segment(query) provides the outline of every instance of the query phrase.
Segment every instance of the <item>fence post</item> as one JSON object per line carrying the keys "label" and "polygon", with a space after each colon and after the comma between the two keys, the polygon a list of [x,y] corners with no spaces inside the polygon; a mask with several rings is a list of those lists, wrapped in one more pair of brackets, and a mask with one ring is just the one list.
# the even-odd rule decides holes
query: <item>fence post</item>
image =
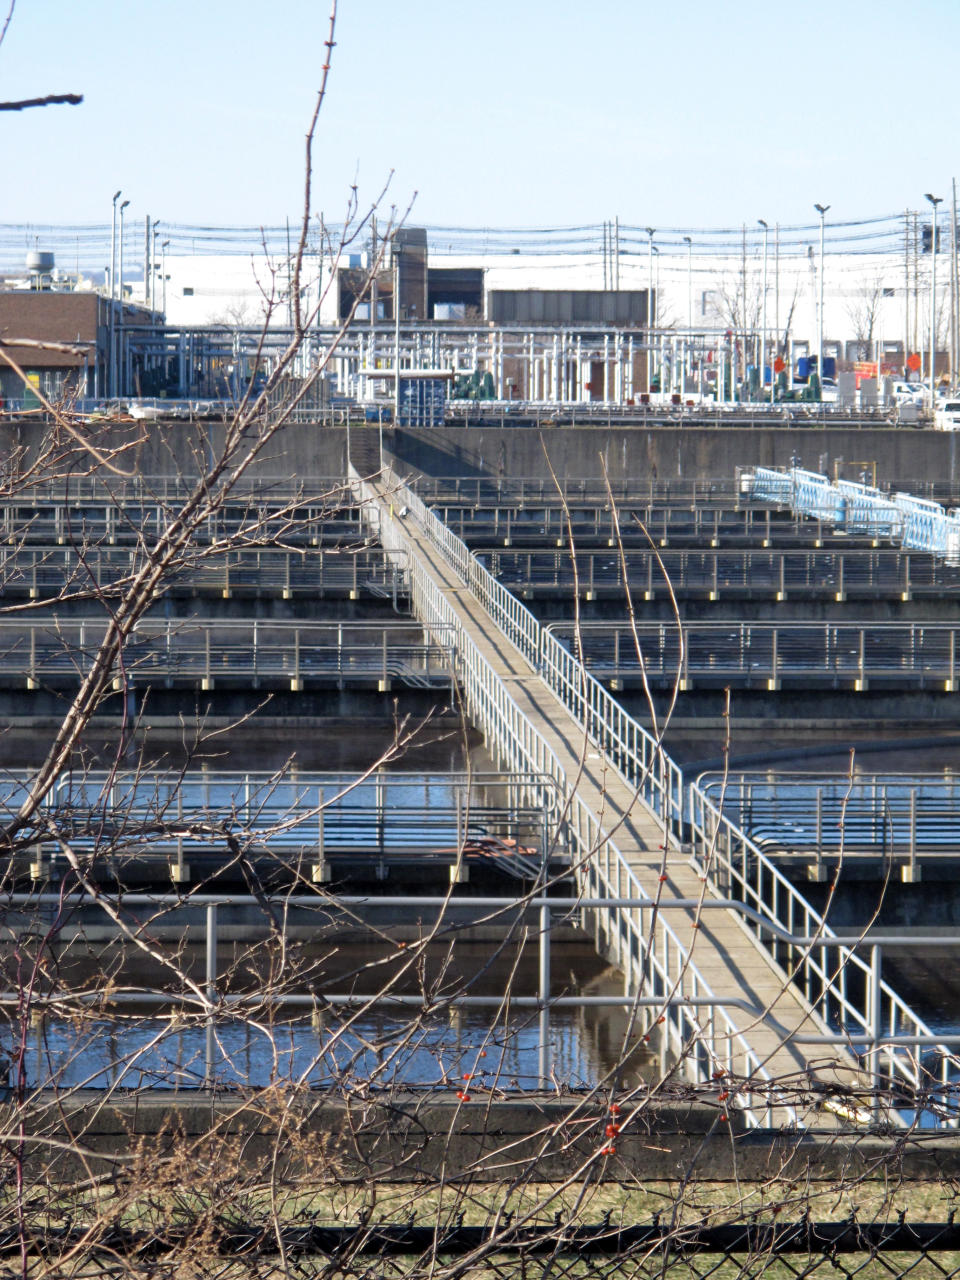
{"label": "fence post", "polygon": [[549,1078],[551,1064],[549,1039],[550,1033],[550,1013],[549,1009],[551,964],[550,946],[551,908],[544,902],[540,907],[539,932],[539,1048],[538,1063],[539,1083],[545,1087]]}
{"label": "fence post", "polygon": [[[212,1006],[216,1000],[217,955],[218,930],[217,904],[211,902],[206,909],[206,996]],[[204,1078],[204,1088],[213,1090],[214,1080],[215,1029],[212,1007],[206,1020]]]}

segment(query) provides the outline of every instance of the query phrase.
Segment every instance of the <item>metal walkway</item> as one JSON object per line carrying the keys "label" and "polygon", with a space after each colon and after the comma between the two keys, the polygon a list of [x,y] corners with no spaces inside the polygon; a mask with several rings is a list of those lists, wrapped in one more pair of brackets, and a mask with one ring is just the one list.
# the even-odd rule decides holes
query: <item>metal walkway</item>
{"label": "metal walkway", "polygon": [[[237,549],[196,557],[171,577],[166,593],[173,596],[186,594],[227,599],[235,597],[278,599],[331,597],[356,600],[366,593],[395,601],[406,592],[405,570],[398,556],[387,558],[380,548],[360,547],[295,549],[259,547]],[[0,547],[0,594],[6,599],[17,598],[58,600],[66,596],[82,596],[127,585],[131,574],[142,565],[142,548],[98,545],[83,547],[69,545]]]}
{"label": "metal walkway", "polygon": [[[382,545],[406,551],[411,566],[413,608],[426,623],[452,622],[456,632],[458,674],[472,721],[486,734],[490,751],[503,755],[508,768],[532,768],[554,776],[571,807],[570,827],[578,838],[571,854],[584,894],[646,898],[651,907],[622,908],[612,924],[594,920],[599,947],[624,970],[629,989],[665,997],[660,1020],[675,1049],[695,1039],[691,1068],[708,1078],[719,1063],[756,1078],[804,1077],[808,1057],[790,1036],[824,1027],[813,1009],[777,970],[732,912],[707,912],[701,922],[690,912],[654,918],[653,903],[660,895],[697,900],[705,891],[705,880],[670,835],[672,774],[662,755],[649,762],[646,781],[632,788],[616,765],[625,750],[636,754],[643,744],[591,739],[584,725],[521,652],[528,613],[501,587],[504,624],[498,627],[480,593],[466,584],[470,574],[453,567],[463,545],[454,539],[445,555],[440,544],[449,531],[430,527],[431,516],[410,491],[390,483],[360,482],[361,492],[379,514]],[[665,1006],[670,994],[715,998],[711,1008],[691,1011]],[[667,816],[658,818],[637,796],[650,782],[659,785]],[[737,1000],[764,1006],[768,1015],[754,1022],[734,1012]],[[835,1056],[846,1074],[854,1065],[840,1050]],[[568,691],[573,698],[595,696],[581,685]],[[499,586],[491,580],[480,587],[495,592]],[[716,1003],[730,1000],[733,1015]],[[572,666],[568,678],[579,682]]]}
{"label": "metal walkway", "polygon": [[[956,692],[960,673],[960,627],[947,623],[777,623],[728,621],[712,623],[682,623],[682,639],[674,622],[582,622],[579,627],[584,662],[595,677],[621,685],[626,681],[672,685],[679,671],[681,688],[740,686],[775,691],[785,686],[851,689],[860,693],[873,688]],[[576,628],[565,621],[546,628],[570,650],[574,650]]]}
{"label": "metal walkway", "polygon": [[[294,693],[317,687],[371,684],[386,692],[394,681],[421,689],[450,687],[452,631],[399,620],[387,622],[300,622],[253,619],[169,619],[148,617],[139,622],[124,648],[125,679],[133,685],[208,690],[221,687],[290,689]],[[0,623],[0,686],[31,689],[75,686],[97,654],[106,624],[101,619],[32,618]]]}
{"label": "metal walkway", "polygon": [[[172,867],[174,880],[201,879],[235,868],[236,847],[243,846],[251,863],[260,864],[273,883],[286,873],[310,876],[318,883],[364,873],[384,880],[391,868],[432,865],[442,868],[485,864],[515,878],[535,880],[545,852],[552,846],[562,815],[554,783],[535,775],[506,773],[415,773],[380,771],[367,775],[303,772],[284,774],[191,769],[182,774],[147,769],[124,772],[63,773],[45,796],[43,807],[61,830],[70,832],[70,846],[80,855],[93,855],[92,872],[101,882],[115,880],[125,889],[138,881],[169,882]],[[59,846],[51,842],[31,845],[11,860],[13,874],[24,878],[35,862],[50,880],[59,881],[70,867]],[[32,776],[7,773],[0,781],[0,812],[6,817],[16,814]]]}
{"label": "metal walkway", "polygon": [[921,864],[934,869],[937,863],[949,863],[948,876],[953,876],[960,859],[960,778],[942,774],[857,774],[851,777],[836,773],[756,771],[730,774],[704,773],[698,780],[698,788],[778,863],[793,858],[819,868],[842,857],[847,863],[868,860],[878,864],[892,860],[897,874],[910,883],[919,880]]}
{"label": "metal walkway", "polygon": [[960,600],[960,568],[922,552],[865,548],[850,550],[697,549],[627,550],[622,557],[616,548],[577,551],[575,561],[567,549],[535,550],[476,548],[475,553],[501,582],[526,596],[552,595],[577,589],[586,598],[620,597],[628,584],[635,600],[668,599],[670,593],[711,601],[754,599],[772,600],[813,599],[842,602],[849,598],[884,599],[906,602],[914,598],[939,599],[949,596]]}

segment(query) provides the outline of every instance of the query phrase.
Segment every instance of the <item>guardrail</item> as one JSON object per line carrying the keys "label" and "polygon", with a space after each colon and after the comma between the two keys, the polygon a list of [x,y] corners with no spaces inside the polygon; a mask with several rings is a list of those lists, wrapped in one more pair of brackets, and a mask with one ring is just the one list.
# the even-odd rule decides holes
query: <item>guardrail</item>
{"label": "guardrail", "polygon": [[703,773],[697,780],[698,788],[771,857],[803,857],[819,868],[824,857],[891,859],[901,862],[907,879],[917,879],[920,860],[960,859],[960,780],[938,774],[858,774],[852,777],[835,774],[766,771],[729,774]]}
{"label": "guardrail", "polygon": [[[368,775],[304,772],[286,774],[208,770],[179,775],[146,769],[130,774],[95,771],[62,774],[45,798],[44,808],[56,830],[68,834],[72,849],[111,858],[110,867],[160,859],[181,867],[185,856],[209,864],[225,854],[232,860],[224,838],[230,833],[248,845],[251,857],[268,854],[309,859],[317,882],[329,879],[331,860],[353,867],[373,862],[380,872],[389,865],[432,861],[443,866],[487,860],[509,874],[534,880],[548,848],[560,838],[561,811],[555,783],[542,775],[510,773],[409,773],[380,771]],[[0,811],[14,816],[24,796],[29,777],[10,775],[0,781]],[[68,867],[57,846],[42,842],[33,849],[52,880]]]}
{"label": "guardrail", "polygon": [[[88,545],[92,543],[137,544],[159,538],[171,522],[172,510],[160,501],[133,498],[126,505],[99,499],[43,502],[17,498],[9,502],[0,501],[0,541],[13,545],[31,543]],[[332,546],[362,540],[360,515],[357,511],[305,501],[280,499],[247,500],[242,497],[225,504],[196,530],[193,541],[201,546],[221,539],[244,537],[253,543],[281,535],[286,543],[311,547]]]}
{"label": "guardrail", "polygon": [[658,551],[627,549],[622,556],[614,549],[576,551],[575,560],[568,550],[525,550],[478,547],[474,552],[501,583],[519,591],[572,590],[576,585],[583,594],[630,587],[636,598],[650,599],[671,589],[677,593],[706,593],[709,598],[767,595],[781,602],[793,594],[843,601],[851,594],[889,595],[905,601],[922,593],[960,593],[960,568],[926,554],[892,549],[812,550],[770,549],[689,550],[665,549]]}
{"label": "guardrail", "polygon": [[[124,1009],[134,1024],[176,1007],[193,1016],[193,1052],[184,1052],[175,1027],[176,1061],[167,1078],[172,1088],[210,1088],[239,1083],[218,1043],[225,1029],[243,1010],[268,1009],[287,1037],[290,1022],[309,1015],[315,1025],[341,1008],[350,1009],[351,1022],[364,1007],[380,1018],[412,1009],[421,1023],[438,1014],[447,1026],[450,1012],[494,1012],[508,1041],[538,1016],[529,1044],[537,1071],[488,1062],[483,1072],[466,1044],[472,1075],[502,1077],[519,1087],[555,1088],[554,1071],[564,1071],[563,1041],[565,1024],[555,1017],[559,1012],[610,1009],[657,1014],[654,1034],[665,1050],[674,1020],[682,1017],[688,1025],[723,1023],[724,1013],[717,998],[704,991],[658,995],[552,995],[551,937],[554,926],[581,922],[585,915],[619,913],[641,905],[635,899],[539,896],[493,897],[290,894],[277,899],[273,925],[285,937],[337,923],[342,911],[355,929],[401,907],[408,919],[413,912],[427,931],[437,926],[444,947],[459,929],[499,923],[506,933],[520,924],[528,935],[517,934],[521,946],[536,947],[538,978],[536,995],[418,994],[319,990],[286,992],[280,995],[219,990],[220,908],[264,907],[265,898],[211,894],[200,889],[187,896],[127,892],[115,899],[103,892],[95,903],[80,904],[72,927],[83,930],[82,914],[109,902],[113,912],[145,927],[167,923],[168,913],[180,918],[201,915],[206,955],[206,982],[200,994],[134,990],[38,992],[33,1003],[37,1017],[30,1027],[46,1037],[43,1017],[85,1019],[91,1004],[95,1020],[102,1005]],[[32,921],[34,911],[63,907],[61,896],[43,891],[7,894],[4,899],[10,929]],[[733,1100],[751,1125],[771,1120],[777,1099],[765,1086],[759,1100],[738,1081]],[[114,1045],[105,1084],[116,1088],[122,1076]],[[99,1074],[87,1058],[81,1066],[85,1087],[100,1087]],[[749,1017],[763,1018],[766,1012],[746,1000],[731,1002]],[[53,1070],[46,1079],[30,1078],[31,1088],[57,1084]],[[16,992],[0,992],[0,1009],[17,1002]],[[477,1032],[490,1053],[489,1024],[481,1023]],[[795,1106],[778,1108],[795,1118]],[[753,1078],[769,1080],[762,1067]],[[520,1014],[520,1028],[510,1019],[512,1013]],[[438,1083],[448,1083],[442,1070]]]}
{"label": "guardrail", "polygon": [[[413,493],[391,480],[389,505],[368,482],[358,481],[368,518],[374,519],[384,547],[404,549],[410,558],[411,596],[414,610],[430,627],[454,627],[457,633],[456,662],[458,680],[473,721],[484,732],[489,750],[514,769],[548,775],[556,782],[568,810],[566,830],[570,844],[569,854],[584,892],[602,897],[629,895],[636,900],[650,901],[634,871],[570,782],[554,752],[521,711],[498,676],[466,634],[450,601],[412,553],[403,523],[412,516],[465,584],[477,591],[501,629],[555,681],[558,692],[583,714],[584,728],[651,803],[664,810],[665,831],[682,815],[681,773],[646,732],[621,710],[582,666],[578,671],[558,644],[547,639],[536,619],[473,558],[465,546]],[[686,1071],[701,1079],[719,1066],[770,1082],[769,1073],[725,1009],[712,1003],[705,1022],[692,1006],[671,1004],[668,997],[695,993],[699,1001],[712,998],[712,991],[672,928],[654,913],[652,904],[612,912],[603,924],[597,914],[593,931],[639,991],[650,990],[662,1005],[664,1041],[671,1052],[682,1055]],[[760,1109],[746,1108],[752,1125],[770,1117],[770,1099]]]}
{"label": "guardrail", "polygon": [[[123,677],[116,675],[115,688],[160,684],[213,690],[221,681],[281,686],[299,693],[309,684],[373,681],[388,689],[392,679],[417,687],[445,687],[450,684],[454,629],[432,628],[429,633],[418,622],[357,622],[305,623],[256,620],[180,620],[147,618],[138,623],[124,647]],[[28,690],[78,683],[101,645],[107,624],[99,620],[83,620],[30,618],[0,623],[0,677],[24,683]]]}
{"label": "guardrail", "polygon": [[[547,683],[574,709],[589,738],[603,750],[630,782],[644,762],[634,743],[646,750],[653,739],[617,706],[613,716],[609,694],[583,707],[584,692],[600,688],[548,629],[518,621],[517,601],[504,608],[492,579],[461,542],[409,491],[396,490],[392,502],[405,502],[404,514],[412,512],[432,541],[483,602],[505,635],[521,637],[520,649],[533,659]],[[802,921],[806,933],[822,932],[826,925],[812,907],[748,838],[693,787],[684,796],[682,774],[659,750],[660,776],[651,769],[653,807],[670,830],[688,814],[695,858],[722,894],[737,885],[737,894],[760,914],[790,932]],[[877,1081],[882,1071],[917,1088],[929,1077],[910,1047],[879,1043],[885,1027],[905,1026],[914,1037],[932,1037],[930,1030],[880,976],[880,950],[872,947],[868,963],[852,947],[839,948],[837,965],[828,968],[827,952],[807,945],[782,970],[787,980],[799,976],[805,996],[826,1023],[839,1012],[841,1020],[850,1019],[872,1045],[869,1057]],[[576,845],[586,893],[598,886],[605,895],[624,894],[638,882],[615,845],[602,838]],[[502,704],[478,716],[478,724],[489,733],[494,744],[504,744],[508,760],[516,749],[510,711]],[[452,608],[414,562],[414,607],[440,619]],[[607,944],[630,980],[633,953],[629,917],[623,910],[615,915],[617,937]],[[733,849],[748,847],[762,859],[757,885],[748,878],[746,854],[742,871],[734,866]],[[932,1071],[945,1088],[957,1063],[946,1053]],[[584,819],[590,837],[590,820],[574,791],[571,797],[574,833]],[[683,949],[672,957],[668,947],[655,971],[667,980]],[[387,545],[404,545],[403,535],[394,529]],[[479,699],[468,694],[468,704],[476,715]],[[559,648],[566,660],[555,664],[553,646]],[[423,596],[418,595],[416,581],[424,576]],[[653,951],[648,945],[641,953],[649,963]],[[540,745],[539,766],[549,770]],[[755,935],[762,941],[765,933],[758,925]],[[780,921],[785,902],[788,922]],[[860,991],[848,996],[848,983]],[[561,772],[560,779],[566,795],[570,794]],[[634,784],[643,790],[643,777]]]}
{"label": "guardrail", "polygon": [[[956,691],[960,677],[960,626],[944,623],[759,623],[753,622],[683,623],[680,629],[674,622],[636,623],[581,622],[579,633],[584,661],[598,679],[640,678],[643,674],[659,683],[679,678],[684,689],[702,683],[735,679],[776,690],[784,680],[818,681],[831,687],[849,685],[860,692],[869,689],[871,680],[889,687],[923,685]],[[569,653],[575,642],[575,624],[561,621],[544,628]]]}
{"label": "guardrail", "polygon": [[[404,556],[389,556],[380,548],[318,549],[307,551],[267,548],[240,549],[200,556],[170,577],[167,595],[186,591],[228,599],[235,595],[291,599],[304,593],[313,597],[345,593],[355,600],[364,592],[394,600],[408,591]],[[25,596],[30,599],[55,599],[64,594],[92,594],[125,582],[141,562],[139,549],[97,545],[81,549],[69,543],[61,546],[18,545],[11,548],[0,546],[0,592],[4,597]]]}
{"label": "guardrail", "polygon": [[[914,1091],[931,1082],[946,1092],[956,1081],[960,1060],[881,977],[882,951],[867,936],[862,947],[837,944],[836,948],[808,943],[785,943],[767,935],[759,921],[744,920],[743,927],[765,946],[786,980],[798,983],[806,998],[827,1024],[862,1038],[878,1093],[886,1081],[902,1082]],[[780,929],[816,940],[834,937],[833,930],[754,840],[724,814],[697,784],[688,787],[690,834],[694,858],[723,895],[741,900]],[[914,1046],[882,1043],[883,1038],[901,1035],[923,1039],[933,1052],[924,1062]],[[943,1127],[958,1128],[960,1120],[948,1109],[938,1121]],[[936,1088],[928,1103],[936,1113]]]}
{"label": "guardrail", "polygon": [[955,563],[960,563],[960,516],[945,510],[939,503],[905,493],[890,495],[870,486],[846,481],[831,482],[827,476],[793,467],[788,471],[757,467],[753,472],[742,472],[740,478],[744,491],[757,498],[789,505],[793,511],[833,523],[852,531],[897,539],[902,547],[927,551]]}
{"label": "guardrail", "polygon": [[[801,515],[791,516],[771,508],[709,507],[695,510],[686,505],[633,503],[623,505],[619,512],[619,539],[625,545],[645,550],[652,542],[659,547],[685,542],[696,548],[745,543],[765,547],[794,543],[805,547],[812,540],[809,520]],[[525,504],[523,508],[444,504],[441,500],[432,510],[445,526],[474,547],[496,540],[506,546],[540,541],[559,549],[569,548],[572,536],[575,546],[591,541],[612,548],[617,546],[614,515],[597,507],[564,509],[560,503],[548,506]],[[814,535],[821,540],[840,538],[828,527]],[[850,536],[841,539],[844,549],[851,545]]]}
{"label": "guardrail", "polygon": [[682,773],[648,731],[642,728],[583,666],[519,600],[487,570],[461,540],[418,498],[407,489],[393,493],[393,506],[404,503],[433,542],[481,602],[494,621],[574,715],[591,741],[605,751],[626,782],[671,832],[679,830],[682,823]]}

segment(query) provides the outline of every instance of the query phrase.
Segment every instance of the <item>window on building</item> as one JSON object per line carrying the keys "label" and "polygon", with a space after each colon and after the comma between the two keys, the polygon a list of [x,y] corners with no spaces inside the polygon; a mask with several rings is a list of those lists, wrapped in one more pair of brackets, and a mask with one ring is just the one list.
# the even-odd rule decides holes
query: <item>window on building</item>
{"label": "window on building", "polygon": [[194,296],[194,288],[190,286],[184,286],[182,292],[182,296],[186,297],[190,297]]}

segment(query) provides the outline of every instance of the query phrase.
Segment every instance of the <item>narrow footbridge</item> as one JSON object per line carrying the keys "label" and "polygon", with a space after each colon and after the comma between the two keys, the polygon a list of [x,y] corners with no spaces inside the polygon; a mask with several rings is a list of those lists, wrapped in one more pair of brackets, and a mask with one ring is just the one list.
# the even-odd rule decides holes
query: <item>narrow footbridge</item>
{"label": "narrow footbridge", "polygon": [[628,994],[635,995],[640,1023],[656,1033],[662,1049],[682,1060],[686,1073],[704,1079],[722,1070],[750,1076],[755,1086],[745,1109],[754,1124],[797,1118],[773,1082],[907,1087],[944,1086],[955,1077],[956,1060],[943,1048],[933,1077],[926,1072],[916,1046],[940,1042],[881,978],[877,953],[837,936],[760,848],[707,794],[687,782],[662,747],[478,560],[409,487],[387,472],[374,481],[353,475],[358,496],[385,549],[406,555],[413,611],[424,624],[452,632],[455,669],[469,717],[483,733],[500,767],[551,776],[568,811],[569,854],[583,898],[611,900],[616,910],[583,909],[582,919],[593,930],[599,950],[623,970]]}

